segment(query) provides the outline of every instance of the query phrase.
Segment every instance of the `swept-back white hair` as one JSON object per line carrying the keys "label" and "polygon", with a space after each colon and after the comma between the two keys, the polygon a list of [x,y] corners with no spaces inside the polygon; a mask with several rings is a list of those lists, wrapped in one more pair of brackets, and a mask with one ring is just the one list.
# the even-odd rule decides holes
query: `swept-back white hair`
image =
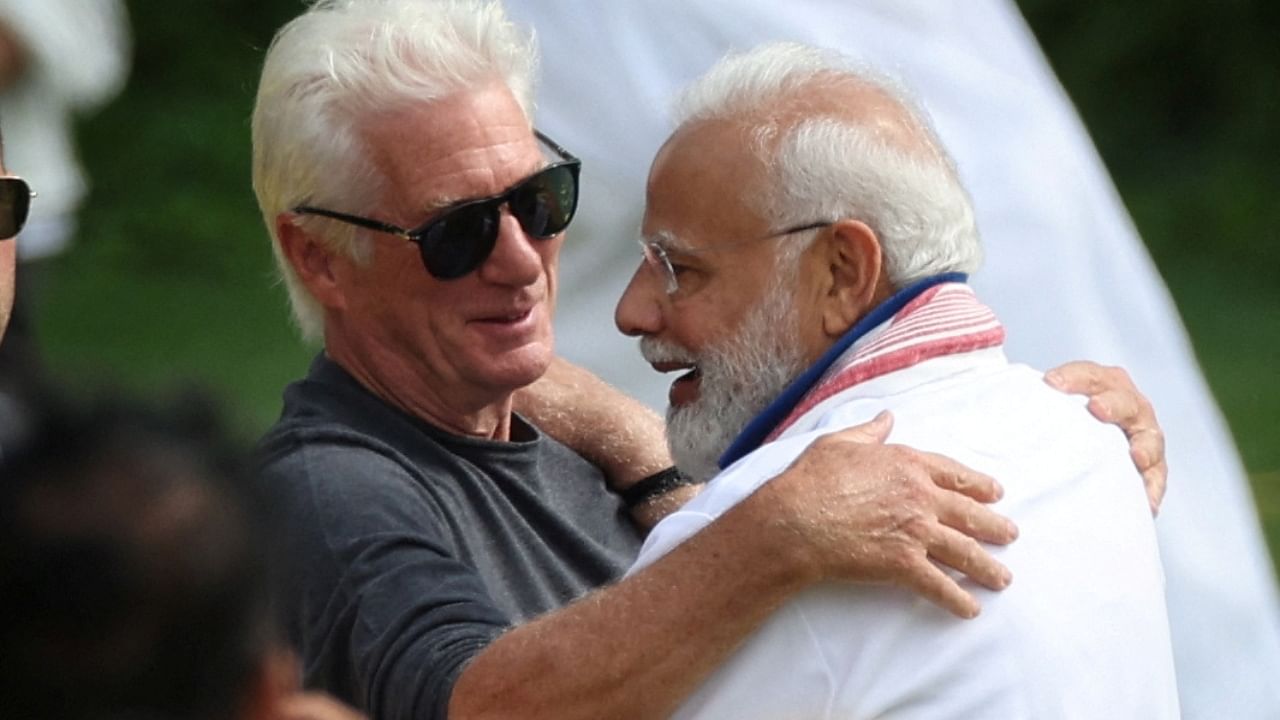
{"label": "swept-back white hair", "polygon": [[[765,187],[747,190],[764,193],[765,212],[775,228],[824,220],[855,218],[867,224],[879,235],[889,280],[895,289],[939,272],[976,270],[981,261],[981,248],[971,201],[927,117],[898,83],[833,51],[788,43],[775,43],[726,57],[679,95],[673,111],[681,128],[709,120],[729,120],[744,127],[744,140],[766,167]],[[844,109],[824,100],[824,93],[853,86],[877,90],[898,107],[914,138],[909,144],[853,108]],[[780,271],[796,265],[807,242],[782,243],[779,247]]]}
{"label": "swept-back white hair", "polygon": [[[498,80],[506,83],[527,117],[531,119],[537,54],[533,37],[510,23],[499,3],[474,0],[320,0],[278,32],[267,51],[253,115],[253,184],[297,324],[305,338],[318,341],[323,335],[322,310],[299,281],[281,250],[274,223],[278,215],[304,203],[357,214],[376,203],[387,188],[368,158],[361,131],[363,117],[439,99]],[[300,219],[335,248],[362,262],[369,256],[369,240],[354,228],[312,217]]]}

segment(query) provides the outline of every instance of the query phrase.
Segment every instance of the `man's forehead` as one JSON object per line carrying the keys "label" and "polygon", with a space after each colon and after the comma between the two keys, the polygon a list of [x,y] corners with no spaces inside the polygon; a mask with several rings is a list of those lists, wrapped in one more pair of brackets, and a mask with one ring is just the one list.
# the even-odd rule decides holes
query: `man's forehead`
{"label": "man's forehead", "polygon": [[452,95],[440,100],[401,108],[372,116],[362,128],[371,161],[388,183],[393,194],[405,194],[405,200],[416,207],[428,200],[431,205],[444,206],[463,199],[495,193],[534,171],[544,160],[530,124],[513,97],[503,84]]}
{"label": "man's forehead", "polygon": [[695,249],[727,238],[757,233],[769,225],[769,219],[761,214],[762,206],[754,201],[762,193],[758,190],[766,175],[766,169],[757,155],[743,145],[740,130],[726,123],[701,123],[677,131],[664,146],[655,160],[650,174],[642,229],[645,239],[669,249]]}

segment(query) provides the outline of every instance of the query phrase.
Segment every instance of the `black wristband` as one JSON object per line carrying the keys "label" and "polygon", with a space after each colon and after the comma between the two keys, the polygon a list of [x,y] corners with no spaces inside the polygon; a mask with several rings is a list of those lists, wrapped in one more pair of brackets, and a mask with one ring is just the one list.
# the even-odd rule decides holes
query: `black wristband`
{"label": "black wristband", "polygon": [[672,466],[637,481],[624,490],[620,494],[625,505],[629,508],[634,508],[658,496],[685,485],[694,484],[691,478]]}

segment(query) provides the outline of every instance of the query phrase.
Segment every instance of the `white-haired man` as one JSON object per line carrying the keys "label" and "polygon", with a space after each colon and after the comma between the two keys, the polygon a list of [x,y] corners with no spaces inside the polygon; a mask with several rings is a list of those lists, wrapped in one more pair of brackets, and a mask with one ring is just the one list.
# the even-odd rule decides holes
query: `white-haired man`
{"label": "white-haired man", "polygon": [[660,372],[687,371],[671,384],[667,432],[679,467],[710,475],[725,467],[697,497],[655,527],[637,564],[643,568],[763,486],[818,437],[892,410],[896,419],[891,439],[945,454],[1009,480],[1000,508],[1020,523],[1021,539],[996,553],[1018,574],[1018,584],[987,602],[983,618],[961,624],[891,588],[836,586],[815,588],[785,605],[682,706],[676,717],[734,718],[825,717],[1013,718],[1178,717],[1178,707],[1162,577],[1153,524],[1119,433],[1094,421],[1079,403],[1046,387],[1037,372],[1007,363],[1002,350],[1004,329],[964,282],[981,257],[972,208],[950,161],[923,118],[888,83],[849,66],[838,54],[781,43],[725,59],[682,96],[679,125],[651,166],[643,228],[644,260],[617,306],[618,328],[640,338],[645,357]]}
{"label": "white-haired man", "polygon": [[[1008,572],[973,540],[1010,541],[1014,529],[979,503],[999,495],[993,479],[937,456],[855,440],[884,433],[883,421],[819,445],[763,492],[642,573],[604,588],[628,567],[641,541],[629,515],[652,519],[681,477],[670,468],[657,418],[613,395],[590,408],[576,404],[579,394],[598,401],[598,384],[552,361],[551,328],[558,251],[576,204],[578,162],[530,125],[534,49],[494,5],[420,0],[349,0],[319,3],[279,32],[266,58],[253,120],[255,188],[299,325],[325,345],[306,378],[288,388],[282,418],[263,440],[263,472],[279,508],[286,568],[284,605],[291,639],[302,652],[307,684],[326,688],[380,718],[477,717],[654,717],[666,714],[780,602],[823,578],[903,585],[966,618],[978,612],[973,596],[929,559],[996,589],[1008,584]],[[605,437],[599,456],[610,477],[512,411],[517,393],[548,373],[555,376],[528,400],[551,423]],[[1099,391],[1134,408],[1126,423],[1158,463],[1160,434],[1125,382]]]}

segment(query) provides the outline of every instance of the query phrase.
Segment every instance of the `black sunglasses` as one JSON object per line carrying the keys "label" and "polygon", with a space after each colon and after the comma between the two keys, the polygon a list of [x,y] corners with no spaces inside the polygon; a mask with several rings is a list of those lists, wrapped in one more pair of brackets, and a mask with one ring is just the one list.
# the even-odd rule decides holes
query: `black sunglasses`
{"label": "black sunglasses", "polygon": [[475,270],[489,257],[496,243],[500,221],[500,208],[506,204],[527,235],[540,239],[547,239],[564,231],[574,217],[578,200],[581,161],[539,131],[534,130],[535,136],[563,159],[529,176],[503,192],[489,197],[462,201],[447,208],[417,228],[407,229],[372,219],[305,205],[294,208],[293,212],[326,217],[360,227],[399,236],[418,244],[425,267],[432,276],[444,280],[460,278]]}
{"label": "black sunglasses", "polygon": [[11,238],[19,234],[27,220],[30,206],[30,200],[34,196],[25,180],[15,177],[0,177],[0,240]]}

